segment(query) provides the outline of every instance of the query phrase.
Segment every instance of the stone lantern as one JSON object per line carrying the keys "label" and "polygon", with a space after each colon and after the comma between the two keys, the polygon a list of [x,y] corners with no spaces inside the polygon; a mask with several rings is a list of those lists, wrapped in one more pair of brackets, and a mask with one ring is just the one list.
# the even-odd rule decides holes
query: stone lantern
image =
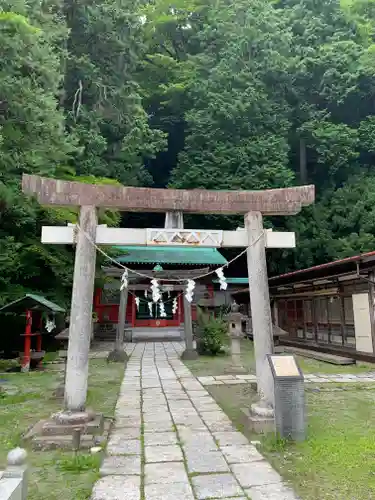
{"label": "stone lantern", "polygon": [[241,355],[241,340],[244,336],[242,332],[242,315],[239,311],[239,305],[234,301],[231,306],[231,313],[227,316],[228,326],[228,334],[231,342],[230,346],[231,358],[231,364],[227,371],[231,373],[245,373],[248,371],[242,366]]}

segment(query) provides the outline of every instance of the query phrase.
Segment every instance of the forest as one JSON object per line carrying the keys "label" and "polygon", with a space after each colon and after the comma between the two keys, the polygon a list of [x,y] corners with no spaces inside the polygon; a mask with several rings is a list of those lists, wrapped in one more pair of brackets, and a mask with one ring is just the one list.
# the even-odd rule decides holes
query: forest
{"label": "forest", "polygon": [[[40,236],[42,224],[64,224],[75,220],[75,211],[41,207],[21,194],[20,184],[22,172],[92,183],[117,183],[132,186],[220,189],[262,189],[313,183],[316,187],[316,203],[295,217],[267,219],[268,227],[297,232],[297,250],[273,252],[269,265],[271,275],[375,249],[375,0],[132,0],[0,0],[0,305],[31,290],[64,303],[69,300],[74,256],[70,248],[41,245]],[[207,217],[199,219],[199,226],[233,228],[242,223],[237,217]],[[109,225],[142,224],[142,216],[137,218],[112,212],[100,214],[101,220]],[[191,227],[196,223],[193,217],[185,221]]]}

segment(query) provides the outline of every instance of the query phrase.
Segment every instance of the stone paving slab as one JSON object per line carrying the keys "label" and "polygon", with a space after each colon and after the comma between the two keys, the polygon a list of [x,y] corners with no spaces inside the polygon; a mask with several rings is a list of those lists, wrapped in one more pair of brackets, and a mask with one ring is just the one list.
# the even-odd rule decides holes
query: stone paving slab
{"label": "stone paving slab", "polygon": [[183,461],[183,457],[181,447],[177,445],[151,446],[145,445],[145,457],[146,463],[164,462],[168,462]]}
{"label": "stone paving slab", "polygon": [[200,452],[199,449],[195,449],[187,448],[186,455],[187,462],[187,466],[189,473],[204,473],[225,472],[229,472],[229,467],[223,455],[220,451],[208,451],[204,450],[204,453]]}
{"label": "stone paving slab", "polygon": [[124,454],[141,455],[141,443],[139,439],[130,439],[128,440],[123,437],[121,433],[119,434],[113,434],[109,441],[107,445],[107,453],[110,455],[126,455]]}
{"label": "stone paving slab", "polygon": [[235,464],[231,466],[231,468],[235,476],[242,487],[247,488],[254,486],[262,486],[275,483],[281,483],[281,479],[278,473],[273,469],[269,463],[264,460],[262,461],[256,461],[251,463],[251,466],[247,463]]}
{"label": "stone paving slab", "polygon": [[188,478],[185,467],[183,462],[172,462],[166,463],[145,464],[145,484],[159,484],[184,483],[189,483]]}
{"label": "stone paving slab", "polygon": [[284,485],[282,484],[268,484],[270,485],[259,486],[251,488],[246,491],[247,495],[253,500],[295,500],[296,498],[292,490]]}
{"label": "stone paving slab", "polygon": [[151,484],[145,486],[145,500],[195,500],[192,489],[189,483],[173,483],[171,484]]}
{"label": "stone paving slab", "polygon": [[224,499],[230,496],[240,495],[244,493],[242,489],[238,484],[232,474],[211,474],[209,475],[204,475],[196,476],[192,478],[193,485],[198,499],[202,500],[210,498]]}
{"label": "stone paving slab", "polygon": [[92,494],[91,500],[140,500],[140,476],[106,476],[95,483]]}
{"label": "stone paving slab", "polygon": [[144,440],[145,446],[164,446],[178,443],[178,437],[175,431],[169,431],[171,432],[149,433],[144,433]]}
{"label": "stone paving slab", "polygon": [[136,456],[107,456],[104,460],[100,469],[100,476],[117,475],[141,475],[141,462],[140,457]]}
{"label": "stone paving slab", "polygon": [[213,435],[215,439],[220,447],[224,446],[239,445],[247,445],[248,441],[246,437],[241,433],[236,431],[237,432],[213,432]]}
{"label": "stone paving slab", "polygon": [[227,375],[218,380],[213,376],[204,378],[201,384],[178,358],[184,347],[179,343],[139,343],[126,346],[127,352],[131,353],[115,410],[115,419],[100,472],[103,477],[94,486],[91,500],[233,500],[296,500],[295,493],[284,485],[280,477],[264,459],[254,445],[250,444],[244,435],[236,430],[230,420],[202,384],[248,383],[253,375]]}
{"label": "stone paving slab", "polygon": [[226,460],[230,464],[235,464],[244,463],[249,464],[253,462],[263,460],[263,456],[259,453],[255,446],[247,444],[248,445],[238,446],[239,445],[221,447],[221,450]]}

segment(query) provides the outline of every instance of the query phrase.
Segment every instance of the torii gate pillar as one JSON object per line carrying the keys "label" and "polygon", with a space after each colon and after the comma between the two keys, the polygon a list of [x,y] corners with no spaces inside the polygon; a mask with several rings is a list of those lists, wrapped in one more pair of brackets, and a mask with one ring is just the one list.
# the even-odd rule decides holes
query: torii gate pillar
{"label": "torii gate pillar", "polygon": [[274,404],[274,387],[272,373],[268,362],[267,355],[273,353],[273,342],[272,319],[270,306],[265,247],[265,233],[263,227],[263,220],[261,212],[249,212],[245,217],[245,227],[247,231],[248,238],[247,261],[252,322],[258,391],[260,402],[252,406],[252,410],[256,413],[262,416],[272,416]]}
{"label": "torii gate pillar", "polygon": [[[69,330],[69,338],[64,401],[67,412],[81,412],[85,410],[88,379],[88,358],[92,328],[92,309],[96,264],[96,248],[82,232],[78,232],[75,259]],[[82,230],[94,241],[97,227],[97,215],[95,206],[81,206],[79,221]]]}

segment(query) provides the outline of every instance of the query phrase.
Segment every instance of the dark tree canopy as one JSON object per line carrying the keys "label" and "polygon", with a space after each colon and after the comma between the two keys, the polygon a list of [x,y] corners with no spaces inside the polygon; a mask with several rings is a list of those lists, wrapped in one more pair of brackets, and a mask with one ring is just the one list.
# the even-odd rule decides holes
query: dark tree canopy
{"label": "dark tree canopy", "polygon": [[[45,247],[39,242],[42,224],[63,224],[76,218],[75,211],[46,209],[25,198],[19,189],[22,172],[96,183],[118,182],[125,185],[217,189],[259,189],[315,183],[318,202],[295,217],[267,219],[267,225],[297,231],[297,250],[269,252],[271,273],[277,273],[375,249],[374,201],[375,197],[375,44],[375,9],[373,0],[207,0],[103,0],[3,0],[0,11],[0,304],[31,290],[63,302],[69,302],[73,255],[70,248]],[[236,228],[242,221],[237,217],[187,218],[187,224],[211,227]],[[123,214],[123,224],[159,225],[161,219]],[[120,214],[108,212],[99,215],[108,224],[121,224]]]}

